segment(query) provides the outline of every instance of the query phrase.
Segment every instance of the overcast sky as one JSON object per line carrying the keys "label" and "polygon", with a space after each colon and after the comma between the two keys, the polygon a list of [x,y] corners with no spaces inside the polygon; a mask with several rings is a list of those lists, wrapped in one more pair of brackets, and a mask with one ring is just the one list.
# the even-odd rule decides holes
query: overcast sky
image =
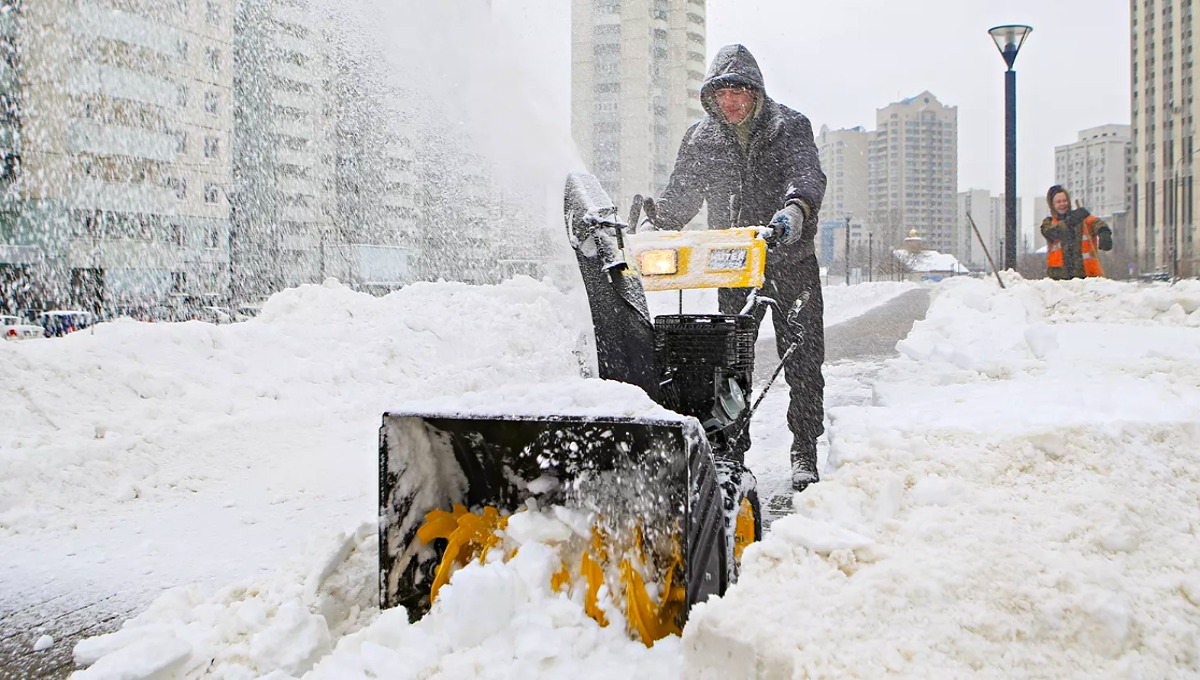
{"label": "overcast sky", "polygon": [[[1079,130],[1103,124],[1130,122],[1129,0],[820,0],[708,0],[707,47],[710,60],[721,45],[739,41],[757,55],[769,95],[809,116],[816,130],[822,125],[875,129],[876,109],[929,89],[944,104],[958,107],[959,143],[959,190],[982,188],[999,194],[1004,189],[1004,63],[986,30],[998,24],[1023,23],[1034,28],[1016,60],[1018,115],[1018,189],[1025,202],[1024,227],[1045,213],[1044,192],[1054,181],[1054,147],[1075,141]],[[570,0],[492,0],[496,16],[528,52],[528,65],[547,85],[555,109],[569,111],[570,67]]]}

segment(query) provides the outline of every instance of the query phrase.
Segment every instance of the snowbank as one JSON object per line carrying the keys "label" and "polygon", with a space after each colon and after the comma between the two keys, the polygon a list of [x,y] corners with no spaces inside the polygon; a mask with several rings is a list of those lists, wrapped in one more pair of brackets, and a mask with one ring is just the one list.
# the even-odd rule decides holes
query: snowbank
{"label": "snowbank", "polygon": [[1200,671],[1200,546],[1194,520],[1200,489],[1200,284],[1142,287],[1108,281],[1014,282],[1006,292],[987,281],[944,281],[925,321],[919,322],[879,376],[872,405],[832,409],[831,478],[800,496],[800,514],[777,521],[766,541],[748,549],[742,581],[724,598],[695,609],[684,635],[685,676],[728,677],[752,666],[763,676],[930,677],[1168,677]]}
{"label": "snowbank", "polygon": [[[655,408],[618,385],[578,382],[577,338],[588,323],[585,307],[532,280],[480,288],[450,284],[415,286],[380,300],[333,285],[303,288],[274,297],[259,320],[237,326],[112,324],[61,341],[0,345],[0,383],[19,387],[22,398],[0,403],[0,521],[6,546],[27,546],[30,571],[36,569],[38,541],[86,538],[106,529],[114,570],[140,569],[150,544],[142,532],[159,517],[186,511],[213,528],[211,557],[239,575],[216,589],[192,586],[170,590],[118,632],[79,644],[75,656],[93,665],[78,677],[342,678],[347,677],[848,677],[1176,676],[1200,673],[1200,549],[1194,517],[1200,493],[1200,285],[1138,287],[1109,281],[1015,282],[1004,292],[991,281],[951,280],[939,284],[932,308],[879,373],[869,405],[831,409],[831,476],[802,495],[798,515],[776,521],[766,540],[747,549],[742,581],[724,597],[696,607],[682,639],[668,638],[648,649],[585,616],[578,600],[548,589],[555,558],[532,541],[510,561],[467,567],[444,589],[432,614],[412,625],[399,609],[380,614],[375,604],[374,439],[382,411],[415,402],[465,410],[483,408],[497,392],[536,408],[625,404],[636,413]],[[250,566],[262,531],[285,535],[292,560],[259,574]],[[184,584],[191,571],[173,562]]]}
{"label": "snowbank", "polygon": [[[243,324],[217,326],[201,323],[153,324],[122,320],[52,341],[0,344],[0,382],[8,396],[0,405],[0,532],[31,532],[64,522],[84,523],[91,510],[123,503],[165,502],[209,490],[250,485],[263,494],[286,497],[306,488],[323,496],[370,495],[375,482],[372,443],[382,412],[395,404],[550,381],[579,379],[580,339],[590,327],[585,305],[541,283],[525,279],[485,288],[456,284],[417,284],[380,299],[332,283],[289,290],[272,297],[259,318]],[[627,397],[626,385],[607,385]],[[589,388],[598,399],[603,384]]]}

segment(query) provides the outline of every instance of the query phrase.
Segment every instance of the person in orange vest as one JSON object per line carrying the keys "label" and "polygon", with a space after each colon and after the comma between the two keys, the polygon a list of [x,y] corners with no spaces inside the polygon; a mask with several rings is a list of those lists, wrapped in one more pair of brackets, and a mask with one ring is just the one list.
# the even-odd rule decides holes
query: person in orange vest
{"label": "person in orange vest", "polygon": [[1112,231],[1106,223],[1081,207],[1072,210],[1070,195],[1061,185],[1054,185],[1048,190],[1047,199],[1051,214],[1042,221],[1041,232],[1047,241],[1047,271],[1049,278],[1057,280],[1105,276],[1097,252],[1112,250]]}

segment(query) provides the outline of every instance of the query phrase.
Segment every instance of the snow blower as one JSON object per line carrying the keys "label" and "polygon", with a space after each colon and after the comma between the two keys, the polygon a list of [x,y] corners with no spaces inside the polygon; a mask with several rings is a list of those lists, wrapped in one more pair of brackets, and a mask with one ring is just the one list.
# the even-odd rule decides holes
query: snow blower
{"label": "snow blower", "polygon": [[724,592],[737,578],[742,549],[762,536],[755,477],[745,466],[733,443],[748,422],[756,329],[750,304],[740,315],[678,314],[650,317],[644,291],[695,288],[760,288],[767,250],[759,229],[635,233],[641,203],[637,200],[627,222],[620,221],[616,208],[593,175],[569,175],[565,192],[565,224],[579,264],[592,315],[599,377],[636,385],[673,414],[654,418],[611,415],[520,413],[519,404],[496,404],[494,413],[434,413],[409,410],[384,413],[379,442],[380,607],[404,606],[414,621],[426,612],[454,571],[471,560],[497,559],[508,519],[521,510],[563,508],[587,520],[551,582],[556,589],[582,594],[586,612],[605,626],[613,611],[622,613],[630,633],[647,643],[682,630],[690,606]]}

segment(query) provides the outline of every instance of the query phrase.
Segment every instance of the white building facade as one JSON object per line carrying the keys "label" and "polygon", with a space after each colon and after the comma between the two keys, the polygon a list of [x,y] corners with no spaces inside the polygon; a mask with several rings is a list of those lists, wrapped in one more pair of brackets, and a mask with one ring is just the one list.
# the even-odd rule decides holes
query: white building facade
{"label": "white building facade", "polygon": [[1127,210],[1127,183],[1131,149],[1130,126],[1111,124],[1080,131],[1076,142],[1055,147],[1055,183],[1066,188],[1073,200],[1080,201],[1091,213],[1102,216],[1110,216]]}
{"label": "white building facade", "polygon": [[[1002,267],[1005,232],[1005,194],[993,196],[989,190],[979,189],[970,189],[957,194],[957,210],[959,225],[956,235],[957,243],[954,249],[950,251],[961,262],[974,271],[991,271],[988,254],[997,267]],[[1017,198],[1016,215],[1022,215],[1022,198]],[[977,237],[967,216],[968,212],[979,232]],[[1018,252],[1022,251],[1025,247],[1018,245]]]}
{"label": "white building facade", "polygon": [[869,228],[884,248],[897,248],[910,231],[917,230],[930,248],[943,252],[952,252],[960,245],[959,224],[957,213],[957,107],[943,105],[932,93],[927,91],[877,110],[877,128],[869,145]]}
{"label": "white building facade", "polygon": [[229,209],[232,70],[232,0],[179,3],[51,0],[21,3],[0,15],[5,57],[0,77],[4,114],[0,123],[5,170],[0,185],[5,204],[0,209],[0,282],[21,278],[32,284],[30,298],[17,303],[113,310],[137,300],[165,302],[172,296],[223,297],[229,289]]}
{"label": "white building facade", "polygon": [[1196,242],[1196,197],[1193,189],[1196,166],[1195,125],[1200,109],[1193,86],[1195,36],[1200,26],[1200,19],[1191,0],[1134,0],[1130,3],[1131,31],[1131,159],[1129,191],[1129,223],[1132,228],[1130,248],[1134,255],[1134,269],[1141,273],[1178,271],[1183,277],[1200,274],[1200,254]]}
{"label": "white building facade", "polygon": [[660,193],[670,176],[680,141],[688,126],[704,116],[698,95],[707,67],[705,54],[706,8],[704,0],[572,0],[572,133],[585,162],[623,212],[635,194]]}

